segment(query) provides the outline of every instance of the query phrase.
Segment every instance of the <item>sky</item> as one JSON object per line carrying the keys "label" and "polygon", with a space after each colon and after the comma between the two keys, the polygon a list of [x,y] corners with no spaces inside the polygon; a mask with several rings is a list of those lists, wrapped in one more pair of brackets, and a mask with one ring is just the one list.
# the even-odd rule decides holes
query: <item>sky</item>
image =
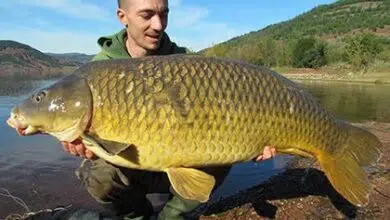
{"label": "sky", "polygon": [[[110,35],[124,28],[116,18],[117,0],[3,0],[0,6],[0,40],[13,40],[27,44],[43,52],[63,53],[76,52],[91,54],[97,53],[100,49],[96,42],[99,37]],[[332,3],[336,0],[211,0],[169,0],[169,8],[170,8],[167,32],[173,42],[196,51],[230,39],[243,34],[261,29],[269,25],[288,20],[319,5]]]}

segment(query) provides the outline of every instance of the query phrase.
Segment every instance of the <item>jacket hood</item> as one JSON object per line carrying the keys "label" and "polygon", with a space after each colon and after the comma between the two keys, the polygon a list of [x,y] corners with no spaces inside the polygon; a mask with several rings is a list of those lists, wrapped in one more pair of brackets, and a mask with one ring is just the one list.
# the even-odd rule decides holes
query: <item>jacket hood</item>
{"label": "jacket hood", "polygon": [[[128,53],[126,48],[125,45],[125,39],[127,35],[126,29],[122,29],[121,31],[113,35],[109,36],[105,36],[98,39],[98,44],[101,48],[101,53],[111,58],[116,58],[114,59],[123,58],[127,58],[131,57]],[[164,32],[161,40],[160,47],[156,50],[156,55],[165,55],[172,54],[172,50],[173,52],[175,45],[171,41],[166,33]]]}

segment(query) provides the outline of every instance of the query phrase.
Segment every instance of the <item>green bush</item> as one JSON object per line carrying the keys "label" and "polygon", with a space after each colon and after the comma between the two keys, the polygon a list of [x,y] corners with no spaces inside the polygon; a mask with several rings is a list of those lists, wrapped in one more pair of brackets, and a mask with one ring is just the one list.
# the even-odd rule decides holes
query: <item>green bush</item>
{"label": "green bush", "polygon": [[356,35],[347,37],[344,39],[345,45],[345,52],[344,56],[346,61],[350,64],[356,69],[366,68],[376,57],[382,50],[382,44],[379,38],[372,34],[363,33]]}
{"label": "green bush", "polygon": [[327,45],[326,54],[325,54],[328,64],[337,63],[343,61],[344,50],[344,46],[342,43],[336,42],[335,43],[329,44]]}
{"label": "green bush", "polygon": [[390,48],[388,48],[382,51],[382,52],[378,54],[378,59],[383,61],[386,62],[390,62]]}
{"label": "green bush", "polygon": [[228,52],[226,56],[230,58],[241,60],[254,64],[258,64],[263,65],[263,48],[261,44],[262,43],[255,43],[253,44],[246,44],[239,46],[241,47],[236,47]]}
{"label": "green bush", "polygon": [[312,68],[316,68],[321,67],[327,64],[326,55],[326,43],[316,39],[314,37],[311,37],[307,38],[302,38],[298,40],[292,53],[292,62],[294,67],[303,68],[301,67]]}

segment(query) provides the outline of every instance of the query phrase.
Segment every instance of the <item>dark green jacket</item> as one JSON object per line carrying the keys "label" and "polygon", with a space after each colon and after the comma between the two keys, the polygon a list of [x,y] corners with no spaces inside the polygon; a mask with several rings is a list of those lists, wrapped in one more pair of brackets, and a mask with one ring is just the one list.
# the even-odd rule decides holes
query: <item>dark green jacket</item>
{"label": "dark green jacket", "polygon": [[[112,59],[131,58],[130,54],[126,51],[125,40],[127,34],[125,28],[119,32],[113,35],[99,38],[97,42],[101,48],[101,50],[92,60],[92,61]],[[187,48],[177,46],[175,43],[171,42],[167,34],[164,31],[160,45],[160,46],[156,52],[156,55],[165,55],[183,53],[187,53]]]}

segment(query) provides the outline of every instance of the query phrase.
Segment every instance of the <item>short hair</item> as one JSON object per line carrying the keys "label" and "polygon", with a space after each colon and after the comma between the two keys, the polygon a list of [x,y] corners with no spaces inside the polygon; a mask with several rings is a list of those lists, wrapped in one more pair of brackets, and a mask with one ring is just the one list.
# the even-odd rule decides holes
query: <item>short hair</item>
{"label": "short hair", "polygon": [[118,4],[118,8],[122,8],[124,4],[124,2],[123,4],[124,0],[117,0]]}

